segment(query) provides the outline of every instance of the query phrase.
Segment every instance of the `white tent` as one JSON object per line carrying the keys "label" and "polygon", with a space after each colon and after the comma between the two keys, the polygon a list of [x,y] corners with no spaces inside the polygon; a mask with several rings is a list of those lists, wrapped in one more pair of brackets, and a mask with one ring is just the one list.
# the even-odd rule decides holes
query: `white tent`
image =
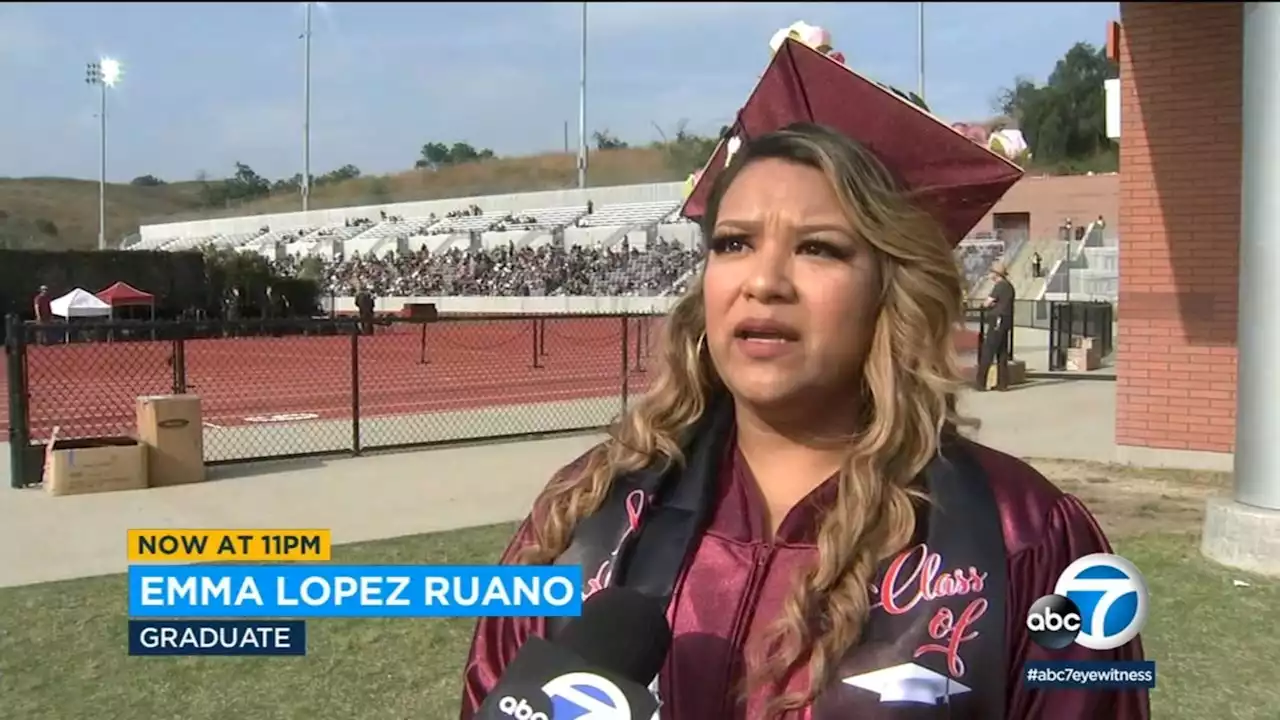
{"label": "white tent", "polygon": [[111,316],[111,306],[86,290],[76,288],[65,295],[51,301],[51,311],[56,316],[66,318],[107,317]]}

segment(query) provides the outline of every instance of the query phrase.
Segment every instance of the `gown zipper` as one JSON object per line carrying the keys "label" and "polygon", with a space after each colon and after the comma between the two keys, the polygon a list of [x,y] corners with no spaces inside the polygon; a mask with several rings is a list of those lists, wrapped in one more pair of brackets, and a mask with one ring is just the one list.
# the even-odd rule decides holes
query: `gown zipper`
{"label": "gown zipper", "polygon": [[773,558],[776,547],[775,542],[771,541],[762,547],[753,548],[753,562],[745,584],[735,619],[730,640],[731,657],[725,681],[722,686],[727,688],[726,697],[718,717],[733,717],[732,710],[737,705],[741,689],[735,679],[745,664],[744,646],[747,633],[758,604],[760,591],[767,573],[767,568]]}

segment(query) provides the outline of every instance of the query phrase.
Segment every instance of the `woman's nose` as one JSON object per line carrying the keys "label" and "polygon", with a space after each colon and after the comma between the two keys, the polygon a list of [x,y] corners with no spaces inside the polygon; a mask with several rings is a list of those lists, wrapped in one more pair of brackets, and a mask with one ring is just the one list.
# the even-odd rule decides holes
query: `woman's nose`
{"label": "woman's nose", "polygon": [[791,276],[792,270],[792,255],[789,249],[789,244],[782,238],[762,237],[755,251],[751,255],[751,267],[745,283],[744,295],[760,302],[785,302],[794,299],[795,294]]}

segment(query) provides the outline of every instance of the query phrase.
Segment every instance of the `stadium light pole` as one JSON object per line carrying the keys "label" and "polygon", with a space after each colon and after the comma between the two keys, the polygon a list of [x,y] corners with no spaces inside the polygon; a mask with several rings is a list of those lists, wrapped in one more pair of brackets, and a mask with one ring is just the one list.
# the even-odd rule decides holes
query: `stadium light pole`
{"label": "stadium light pole", "polygon": [[587,68],[587,2],[583,1],[582,6],[581,33],[581,48],[579,94],[579,137],[578,174],[578,185],[579,189],[585,189],[587,178],[587,139],[586,116]]}
{"label": "stadium light pole", "polygon": [[921,100],[925,100],[925,3],[922,1],[917,3],[917,62],[918,66],[917,91],[917,95]]}
{"label": "stadium light pole", "polygon": [[303,171],[301,181],[302,211],[306,212],[309,208],[310,174],[310,126],[311,104],[311,54],[312,16],[313,2],[304,2],[304,31],[302,36],[304,47],[304,111],[303,134]]}
{"label": "stadium light pole", "polygon": [[107,149],[107,90],[117,84],[121,75],[121,66],[118,61],[108,58],[101,59],[87,64],[85,80],[87,84],[98,86],[100,90],[99,125],[100,142],[99,193],[99,214],[98,247],[100,251],[106,249],[105,212],[106,165]]}

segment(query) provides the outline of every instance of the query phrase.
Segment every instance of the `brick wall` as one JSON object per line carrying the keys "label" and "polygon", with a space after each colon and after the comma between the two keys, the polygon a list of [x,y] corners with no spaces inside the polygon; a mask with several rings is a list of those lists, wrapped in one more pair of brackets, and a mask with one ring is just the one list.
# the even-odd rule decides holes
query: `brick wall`
{"label": "brick wall", "polygon": [[1234,443],[1237,281],[1240,203],[1242,3],[1123,3],[1120,8],[1123,27],[1120,45],[1122,109],[1119,237],[1121,241],[1116,438],[1119,445],[1231,453]]}

